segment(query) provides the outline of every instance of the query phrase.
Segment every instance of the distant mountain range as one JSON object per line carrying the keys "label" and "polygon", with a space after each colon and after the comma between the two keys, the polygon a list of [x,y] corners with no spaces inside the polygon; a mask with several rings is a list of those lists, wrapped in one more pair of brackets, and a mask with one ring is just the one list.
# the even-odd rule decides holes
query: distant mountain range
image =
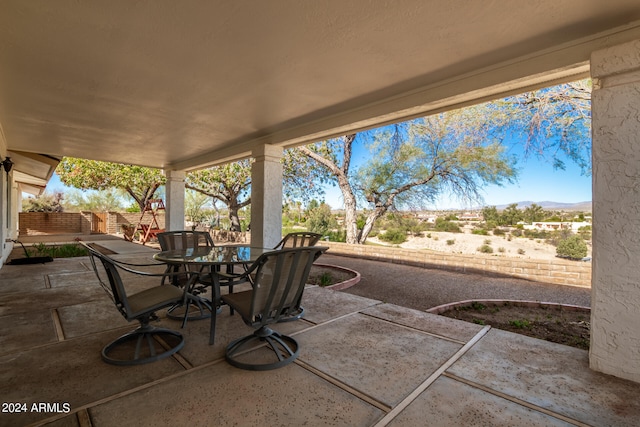
{"label": "distant mountain range", "polygon": [[[575,203],[564,203],[549,201],[541,201],[537,202],[529,201],[521,201],[517,203],[519,209],[523,209],[532,205],[535,204],[541,207],[546,210],[560,210],[583,211],[592,211],[592,201],[587,201]],[[497,210],[504,209],[510,205],[507,204],[503,205],[496,205]]]}

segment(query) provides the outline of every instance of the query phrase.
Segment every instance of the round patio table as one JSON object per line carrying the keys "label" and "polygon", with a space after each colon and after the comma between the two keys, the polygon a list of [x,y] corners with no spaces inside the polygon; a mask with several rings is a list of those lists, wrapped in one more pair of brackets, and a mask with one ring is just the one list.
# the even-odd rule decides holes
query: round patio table
{"label": "round patio table", "polygon": [[216,316],[212,314],[221,303],[220,292],[220,282],[221,276],[227,279],[228,273],[220,273],[220,267],[224,265],[230,267],[236,264],[250,264],[254,262],[263,254],[275,250],[272,248],[253,247],[249,245],[222,245],[209,248],[204,247],[162,251],[157,253],[152,257],[158,261],[173,265],[202,266],[210,266],[209,271],[211,278],[213,300],[211,320],[210,337],[209,344],[214,344]]}

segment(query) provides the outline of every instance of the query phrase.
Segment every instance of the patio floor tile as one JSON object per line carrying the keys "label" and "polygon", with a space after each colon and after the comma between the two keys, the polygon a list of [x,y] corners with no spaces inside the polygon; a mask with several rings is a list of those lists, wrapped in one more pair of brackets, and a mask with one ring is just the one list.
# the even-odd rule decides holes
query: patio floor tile
{"label": "patio floor tile", "polygon": [[300,360],[319,370],[391,407],[396,405],[462,347],[461,345],[392,323],[360,314],[355,314],[295,335],[302,348]]}
{"label": "patio floor tile", "polygon": [[2,324],[2,329],[0,333],[0,354],[4,354],[17,351],[28,349],[34,346],[57,342],[58,339],[50,310],[34,310],[28,313],[22,313],[0,317],[0,324]]}
{"label": "patio floor tile", "polygon": [[[106,364],[101,359],[100,354],[104,345],[128,330],[122,329],[64,341],[2,356],[0,358],[0,382],[2,389],[3,402],[25,402],[29,407],[35,402],[60,403],[67,402],[73,410],[82,406],[184,370],[182,366],[173,358],[167,358],[151,364],[132,367],[122,367]],[[30,412],[18,414],[1,414],[0,425],[18,426],[50,417],[51,413]]]}
{"label": "patio floor tile", "polygon": [[164,381],[134,393],[90,409],[92,422],[97,426],[118,425],[130,425],[134,419],[137,426],[151,426],[166,425],[167,420],[180,420],[178,424],[200,426],[259,426],[328,425],[343,426],[371,425],[383,415],[382,411],[350,394],[334,387],[326,381],[294,363],[278,370],[258,372],[240,370],[222,362],[196,369],[171,381]]}
{"label": "patio floor tile", "polygon": [[437,315],[390,304],[381,304],[362,311],[362,313],[378,318],[387,320],[423,331],[465,343],[471,339],[482,330],[483,326],[447,318]]}
{"label": "patio floor tile", "polygon": [[318,324],[351,313],[379,304],[379,301],[331,290],[316,286],[312,286],[305,289],[302,301],[302,305],[306,310],[304,318],[309,321]]}
{"label": "patio floor tile", "polygon": [[628,414],[640,414],[640,385],[595,372],[588,368],[588,352],[571,347],[552,343],[496,329],[492,329],[488,334],[458,361],[447,372],[466,380],[545,409],[591,425],[638,426],[638,418],[630,419]]}
{"label": "patio floor tile", "polygon": [[575,425],[536,411],[447,377],[441,377],[387,425],[392,426],[410,426],[427,425],[435,427],[466,426],[508,426],[512,427],[549,426],[564,426]]}

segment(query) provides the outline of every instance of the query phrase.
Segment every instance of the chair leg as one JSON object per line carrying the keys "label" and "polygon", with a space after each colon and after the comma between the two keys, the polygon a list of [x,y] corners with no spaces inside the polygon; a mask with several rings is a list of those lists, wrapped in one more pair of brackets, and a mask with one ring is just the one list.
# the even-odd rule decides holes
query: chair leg
{"label": "chair leg", "polygon": [[281,317],[278,321],[278,323],[287,322],[293,321],[301,319],[304,315],[304,311],[305,311],[304,307],[300,306],[299,306],[298,310],[290,315]]}
{"label": "chair leg", "polygon": [[[284,366],[294,361],[299,355],[299,346],[296,340],[288,336],[279,333],[265,326],[263,326],[251,335],[236,340],[230,343],[226,348],[225,357],[230,364],[241,369],[261,371],[276,369]],[[259,343],[264,342],[272,350],[278,360],[275,362],[259,364],[243,362],[237,358],[248,352],[251,348],[250,344],[255,342]]]}
{"label": "chair leg", "polygon": [[[135,330],[120,337],[104,347],[101,354],[103,361],[110,364],[123,366],[128,365],[137,365],[154,362],[170,356],[181,350],[184,346],[185,342],[184,338],[179,332],[168,329],[155,327],[148,324],[148,322],[141,322],[141,326]],[[171,348],[165,348],[155,341],[154,336],[159,338]]]}

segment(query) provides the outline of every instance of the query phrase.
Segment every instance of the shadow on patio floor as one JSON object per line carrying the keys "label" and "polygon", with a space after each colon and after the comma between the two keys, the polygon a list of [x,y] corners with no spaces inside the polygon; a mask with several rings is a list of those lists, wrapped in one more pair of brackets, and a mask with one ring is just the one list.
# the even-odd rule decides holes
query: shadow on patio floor
{"label": "shadow on patio floor", "polygon": [[[301,355],[294,364],[269,372],[248,372],[231,367],[222,358],[226,343],[249,332],[239,316],[230,316],[226,309],[218,317],[215,346],[208,346],[208,321],[191,321],[183,331],[187,343],[178,355],[152,364],[126,368],[104,364],[99,352],[106,343],[135,326],[122,319],[95,280],[85,257],[39,265],[5,266],[0,271],[0,344],[0,392],[3,402],[0,425],[13,426],[34,424],[100,426],[188,424],[197,425],[338,425],[342,426],[487,425],[636,425],[640,415],[640,385],[589,371],[587,352],[350,294],[313,287],[304,292],[305,319],[281,325],[284,333],[295,336],[301,346]],[[131,261],[149,261],[154,249],[119,241],[101,243]],[[161,314],[160,324],[177,330],[181,324]]]}

